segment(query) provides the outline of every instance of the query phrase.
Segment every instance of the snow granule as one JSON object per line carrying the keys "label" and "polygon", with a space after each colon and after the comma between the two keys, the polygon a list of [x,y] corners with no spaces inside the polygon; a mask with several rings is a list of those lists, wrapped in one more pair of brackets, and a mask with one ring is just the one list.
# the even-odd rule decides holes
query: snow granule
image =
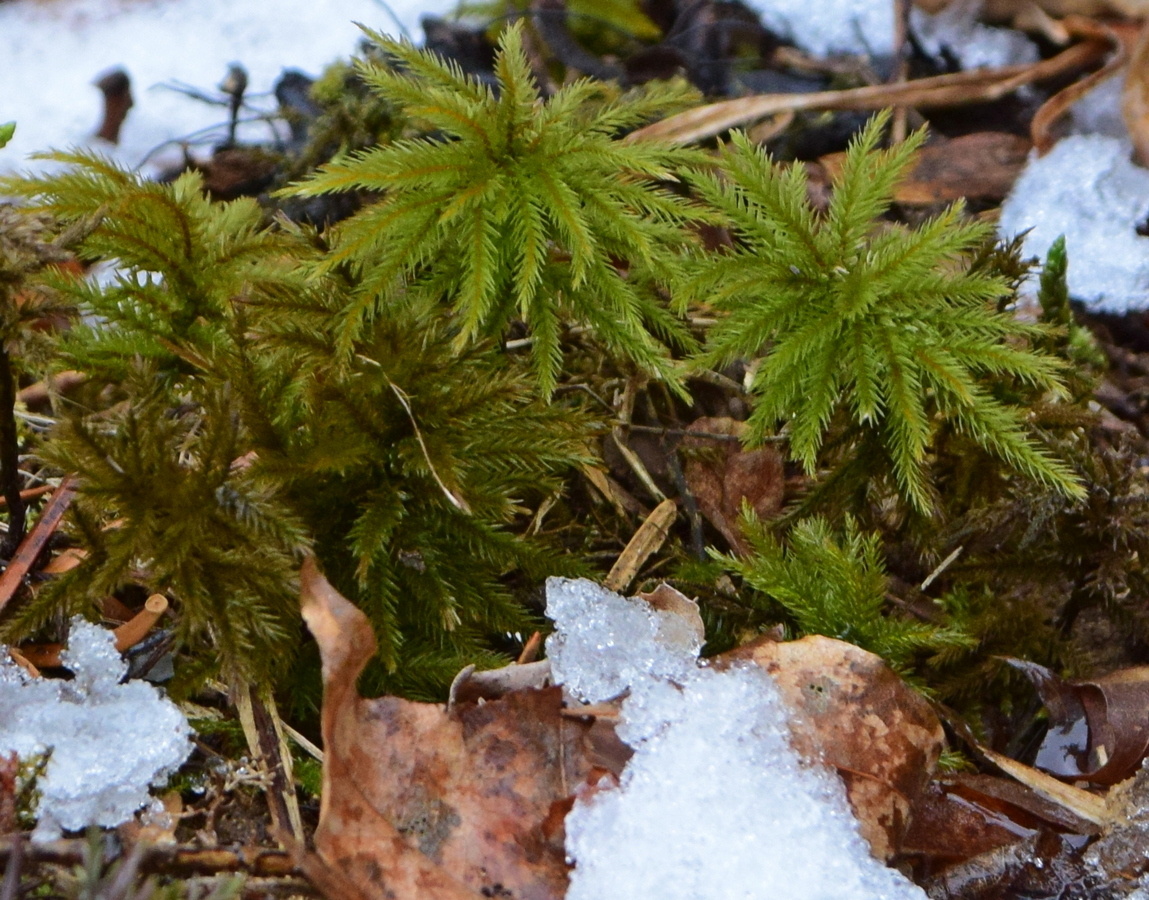
{"label": "snow granule", "polygon": [[76,675],[71,681],[30,677],[0,651],[0,753],[15,752],[23,759],[51,750],[47,768],[37,785],[41,795],[34,840],[52,840],[63,830],[80,830],[91,824],[110,827],[124,822],[149,801],[149,785],[161,785],[191,754],[190,727],[180,710],[153,686],[141,681],[120,682],[128,670],[114,646],[114,634],[78,617],[72,621],[69,647],[63,661]]}

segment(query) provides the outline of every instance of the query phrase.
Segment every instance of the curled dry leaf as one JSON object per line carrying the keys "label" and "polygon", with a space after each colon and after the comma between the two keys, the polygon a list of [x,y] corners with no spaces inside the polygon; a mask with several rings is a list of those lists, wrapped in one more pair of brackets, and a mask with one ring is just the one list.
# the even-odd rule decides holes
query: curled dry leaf
{"label": "curled dry leaf", "polygon": [[942,726],[929,704],[898,677],[881,658],[848,643],[821,636],[809,636],[797,641],[781,643],[762,638],[721,656],[720,661],[752,661],[771,674],[794,715],[790,723],[796,751],[804,758],[822,759],[841,774],[852,807],[875,856],[887,861],[898,851],[914,806],[929,782],[945,741]]}
{"label": "curled dry leaf", "polygon": [[458,900],[483,896],[511,896],[525,900],[554,900],[565,895],[567,878],[561,821],[572,795],[584,785],[599,781],[593,721],[562,717],[560,688],[518,690],[490,703],[459,704],[449,714],[443,705],[413,702],[391,697],[369,700],[359,697],[355,681],[374,651],[375,641],[365,615],[337,592],[308,559],[301,572],[303,615],[321,651],[325,693],[322,720],[325,754],[322,809],[314,843],[326,868],[348,878],[364,896],[384,896],[401,900]]}
{"label": "curled dry leaf", "polygon": [[1136,772],[1149,749],[1149,667],[1132,667],[1089,681],[1073,682],[1064,680],[1040,665],[1010,658],[1010,663],[1028,676],[1050,714],[1050,726],[1036,759],[1038,767],[1058,777],[1109,785],[1125,780]]}
{"label": "curled dry leaf", "polygon": [[699,418],[689,426],[680,446],[685,452],[684,476],[701,512],[738,554],[744,554],[748,548],[738,526],[743,501],[747,502],[761,520],[771,518],[781,509],[784,490],[783,460],[778,451],[769,446],[753,450],[744,450],[740,440],[723,440],[721,436],[740,438],[746,430],[746,423],[725,417]]}
{"label": "curled dry leaf", "polygon": [[1099,829],[1095,823],[1080,818],[1060,805],[1043,797],[1024,785],[1009,779],[990,775],[961,773],[934,780],[915,806],[913,818],[901,848],[901,858],[913,866],[916,880],[933,877],[950,867],[1031,838],[1048,829],[1080,835],[1096,833]]}
{"label": "curled dry leaf", "polygon": [[705,628],[697,601],[687,597],[669,584],[661,583],[651,592],[640,592],[636,595],[658,612],[673,615],[680,631],[670,624],[672,620],[663,618],[662,633],[678,636],[676,643],[682,646],[689,646],[691,637],[697,639],[699,645],[705,642]]}

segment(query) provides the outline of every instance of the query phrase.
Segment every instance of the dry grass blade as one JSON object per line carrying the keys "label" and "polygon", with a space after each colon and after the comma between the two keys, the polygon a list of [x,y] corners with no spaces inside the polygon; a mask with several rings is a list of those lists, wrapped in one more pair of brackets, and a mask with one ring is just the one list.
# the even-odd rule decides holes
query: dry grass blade
{"label": "dry grass blade", "polygon": [[1003,771],[1040,795],[1072,812],[1081,818],[1103,826],[1107,821],[1105,798],[1065,783],[1038,770],[984,747],[978,747],[980,752]]}
{"label": "dry grass blade", "polygon": [[1070,47],[1053,58],[1030,65],[978,70],[917,80],[902,84],[876,85],[853,89],[802,94],[764,94],[719,102],[680,113],[631,133],[625,140],[663,140],[679,143],[688,143],[716,136],[730,129],[787,111],[838,110],[875,110],[890,107],[936,108],[986,102],[998,99],[1025,85],[1063,75],[1096,62],[1110,50],[1110,42],[1091,39]]}
{"label": "dry grass blade", "polygon": [[298,800],[295,792],[292,759],[275,702],[269,693],[259,696],[254,696],[249,685],[239,685],[235,691],[235,704],[249,749],[254,759],[262,761],[271,777],[267,792],[268,805],[277,833],[289,829],[297,840],[302,840],[304,834]]}
{"label": "dry grass blade", "polygon": [[635,533],[610,571],[603,583],[607,589],[618,592],[625,590],[636,576],[638,571],[648,558],[662,546],[668,535],[669,529],[677,514],[677,503],[671,499],[665,499],[655,508]]}

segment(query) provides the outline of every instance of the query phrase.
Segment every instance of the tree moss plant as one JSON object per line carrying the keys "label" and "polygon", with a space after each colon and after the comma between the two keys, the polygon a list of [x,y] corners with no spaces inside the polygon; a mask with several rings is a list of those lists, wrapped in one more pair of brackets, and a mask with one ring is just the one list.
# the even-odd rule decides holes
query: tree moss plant
{"label": "tree moss plant", "polygon": [[[1092,522],[1074,442],[1082,440],[1083,395],[1063,380],[1073,356],[1064,303],[1035,325],[1013,316],[1016,258],[986,251],[988,231],[956,206],[915,228],[891,220],[891,196],[924,136],[879,150],[886,116],[879,116],[854,140],[825,212],[812,208],[802,168],[777,164],[741,134],[715,154],[626,138],[629,130],[692,99],[674,82],[630,94],[582,79],[543,99],[516,25],[502,35],[492,88],[427,52],[371,34],[381,51],[358,66],[359,77],[406,122],[374,147],[341,155],[280,195],[285,202],[354,190],[365,203],[355,215],[321,232],[268,213],[252,200],[210,203],[196,174],[152,184],[91,153],[57,154],[64,172],[2,184],[63,225],[100,221],[79,244],[87,258],[118,261],[116,275],[103,281],[43,280],[85,315],[53,343],[56,366],[86,372],[87,385],[59,406],[59,424],[38,447],[42,461],[81,477],[71,528],[89,554],[83,566],[45,585],[0,622],[0,638],[21,637],[130,584],[166,592],[175,602],[177,638],[187,661],[235,679],[285,682],[301,643],[294,581],[301,553],[315,553],[329,578],[371,616],[381,647],[369,687],[436,697],[463,664],[496,664],[500,636],[536,627],[528,596],[546,575],[593,568],[543,534],[544,507],[571,491],[578,466],[594,462],[602,426],[571,398],[587,397],[631,424],[637,396],[676,425],[701,414],[686,393],[691,377],[738,388],[711,367],[747,366],[750,444],[775,440],[804,473],[805,493],[776,521],[748,525],[751,550],[705,575],[730,604],[785,620],[795,633],[818,631],[859,642],[928,683],[930,660],[973,667],[991,583],[969,569],[944,576],[924,622],[889,600],[893,578],[916,584],[950,551],[954,523],[977,524],[991,497],[962,474],[973,466],[1010,498],[1057,505],[1059,522]],[[624,532],[639,501],[614,495]],[[1085,560],[1067,578],[1092,578]],[[680,554],[673,540],[659,565]]]}

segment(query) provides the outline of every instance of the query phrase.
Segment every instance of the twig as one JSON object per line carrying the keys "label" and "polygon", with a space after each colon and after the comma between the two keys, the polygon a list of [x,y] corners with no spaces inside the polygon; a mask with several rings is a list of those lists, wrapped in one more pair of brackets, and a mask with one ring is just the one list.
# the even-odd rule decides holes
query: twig
{"label": "twig", "polygon": [[534,662],[538,657],[542,648],[542,636],[539,631],[535,631],[530,637],[524,645],[516,661],[516,665],[525,665]]}
{"label": "twig", "polygon": [[[29,500],[50,492],[55,489],[53,485],[42,485],[37,487],[27,489],[20,491],[20,496],[22,500]],[[0,507],[7,505],[7,498],[0,496]]]}
{"label": "twig", "polygon": [[[180,876],[211,875],[232,872],[244,872],[256,877],[271,877],[302,876],[302,872],[294,866],[290,855],[282,850],[253,847],[237,848],[188,849],[173,845],[145,845],[140,864],[140,872]],[[23,844],[22,848],[25,864],[51,864],[72,866],[83,862],[88,841],[84,839],[68,839],[32,844],[25,843],[23,834],[0,837],[0,865],[9,866],[13,853],[21,853],[16,844]]]}
{"label": "twig", "polygon": [[1080,17],[1070,16],[1064,21],[1077,34],[1083,34],[1094,39],[1107,39],[1119,50],[1102,68],[1075,82],[1051,97],[1038,109],[1031,121],[1030,130],[1031,139],[1039,157],[1044,156],[1055,144],[1052,127],[1077,101],[1112,76],[1128,62],[1128,55],[1123,44],[1111,29],[1090,20],[1079,21]]}
{"label": "twig", "polygon": [[62,480],[41,515],[35,526],[20,545],[9,564],[0,577],[0,613],[17,591],[25,577],[55,531],[75,494],[74,476],[69,475]]}
{"label": "twig", "polygon": [[920,590],[925,591],[937,577],[941,575],[960,555],[964,551],[964,546],[959,546],[944,559],[926,578],[920,586]]}
{"label": "twig", "polygon": [[[908,42],[911,0],[892,0],[894,9],[894,56],[896,63],[893,80],[897,84],[903,84],[908,81],[909,69]],[[891,130],[891,143],[898,144],[905,140],[907,133],[907,120],[908,108],[903,105],[895,107]]]}
{"label": "twig", "polygon": [[657,139],[681,143],[688,143],[716,136],[727,130],[783,111],[842,110],[872,110],[901,105],[930,108],[965,105],[996,100],[1028,84],[1056,77],[1094,63],[1110,49],[1108,45],[1096,40],[1090,40],[1070,47],[1053,58],[1034,64],[976,70],[916,80],[902,84],[869,86],[853,89],[802,94],[766,94],[733,99],[689,110],[632,132],[624,140],[633,141]]}

